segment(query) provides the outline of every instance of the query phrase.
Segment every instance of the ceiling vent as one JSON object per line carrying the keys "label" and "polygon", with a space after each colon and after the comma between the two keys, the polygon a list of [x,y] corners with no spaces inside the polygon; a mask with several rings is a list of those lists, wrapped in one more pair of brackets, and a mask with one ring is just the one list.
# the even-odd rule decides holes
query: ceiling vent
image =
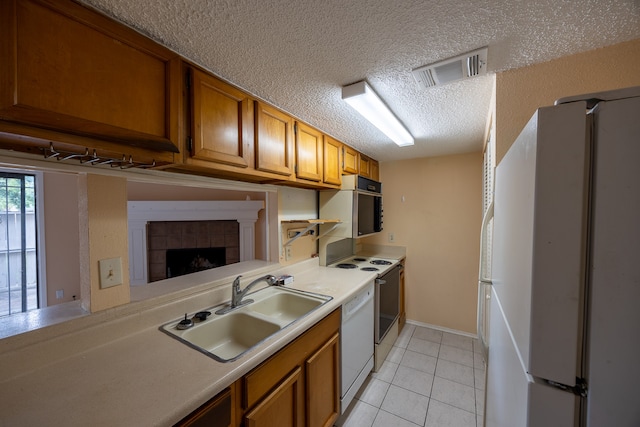
{"label": "ceiling vent", "polygon": [[413,75],[419,86],[428,88],[435,86],[440,86],[454,81],[478,76],[486,74],[487,52],[487,46],[468,53],[432,64],[420,67],[412,70]]}

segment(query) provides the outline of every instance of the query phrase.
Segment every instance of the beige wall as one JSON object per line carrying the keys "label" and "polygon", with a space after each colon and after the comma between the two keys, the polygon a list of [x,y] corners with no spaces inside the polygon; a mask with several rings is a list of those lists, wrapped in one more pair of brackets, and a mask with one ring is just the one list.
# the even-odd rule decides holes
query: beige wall
{"label": "beige wall", "polygon": [[128,200],[134,201],[161,201],[165,200],[178,201],[220,200],[230,201],[239,200],[266,200],[265,192],[253,191],[226,190],[214,188],[205,188],[196,186],[176,185],[171,185],[164,183],[137,182],[130,179],[127,183],[127,188]]}
{"label": "beige wall", "polygon": [[537,108],[552,105],[556,99],[569,96],[640,85],[640,39],[594,50],[519,69],[498,73],[496,77],[496,109],[495,113],[496,139],[496,157],[499,162]]}
{"label": "beige wall", "polygon": [[[470,333],[476,333],[477,288],[482,192],[482,156],[480,152],[467,154],[389,162],[384,162],[380,165],[384,199],[384,231],[378,235],[365,239],[365,243],[406,246],[407,256],[405,275],[407,319]],[[389,232],[395,235],[395,243],[388,243]]]}
{"label": "beige wall", "polygon": [[[127,183],[126,178],[91,174],[79,174],[80,224],[80,254],[82,298],[84,308],[94,312],[125,304],[130,301],[130,288],[128,260],[127,195]],[[99,260],[121,257],[122,263],[123,284],[103,289],[99,287]]]}
{"label": "beige wall", "polygon": [[[47,300],[48,305],[54,305],[80,298],[80,284],[78,202],[78,179],[77,174],[46,172],[43,174],[44,196],[44,218]],[[62,299],[56,299],[56,290],[62,290],[64,295]]]}

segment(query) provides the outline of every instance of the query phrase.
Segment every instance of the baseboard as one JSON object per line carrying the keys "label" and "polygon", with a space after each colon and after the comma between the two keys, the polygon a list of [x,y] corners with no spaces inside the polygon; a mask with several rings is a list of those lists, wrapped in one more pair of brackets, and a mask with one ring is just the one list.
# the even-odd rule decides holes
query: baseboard
{"label": "baseboard", "polygon": [[459,335],[476,339],[478,338],[477,334],[473,334],[453,329],[443,327],[426,323],[415,321],[407,318],[406,323],[416,326],[425,327],[441,331]]}

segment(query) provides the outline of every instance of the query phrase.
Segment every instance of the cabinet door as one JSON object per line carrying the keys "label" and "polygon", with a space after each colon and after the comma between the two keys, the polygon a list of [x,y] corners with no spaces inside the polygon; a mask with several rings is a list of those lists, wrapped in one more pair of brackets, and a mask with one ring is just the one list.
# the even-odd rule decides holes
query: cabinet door
{"label": "cabinet door", "polygon": [[325,135],[324,140],[324,160],[323,179],[326,184],[341,185],[341,160],[342,144],[332,138]]}
{"label": "cabinet door", "polygon": [[0,6],[0,120],[45,129],[161,151],[178,152],[179,97],[182,80],[178,55],[134,31],[74,2],[54,0],[2,0]]}
{"label": "cabinet door", "polygon": [[345,145],[343,148],[343,163],[342,170],[343,174],[358,174],[358,152],[352,148]]}
{"label": "cabinet door", "polygon": [[183,427],[231,427],[232,402],[233,402],[231,389],[227,389],[219,394],[187,417],[176,424],[176,426]]}
{"label": "cabinet door", "polygon": [[340,414],[339,365],[339,334],[336,334],[306,361],[306,401],[307,427],[330,427]]}
{"label": "cabinet door", "polygon": [[370,160],[370,168],[371,174],[370,178],[373,180],[378,181],[380,180],[379,175],[379,162],[375,160],[371,159]]}
{"label": "cabinet door", "polygon": [[289,375],[269,394],[252,410],[245,415],[245,427],[286,427],[303,426],[304,418],[302,375],[301,368],[298,367]]}
{"label": "cabinet door", "polygon": [[322,181],[323,163],[323,134],[317,130],[297,121],[295,125],[296,145],[295,143],[296,159],[296,177],[307,180],[319,182]]}
{"label": "cabinet door", "polygon": [[252,166],[253,152],[253,102],[245,93],[221,81],[214,77],[194,68],[190,70],[192,78],[191,87],[192,139],[191,155],[194,158],[243,167]]}
{"label": "cabinet door", "polygon": [[359,175],[363,176],[364,177],[371,178],[371,163],[370,159],[366,156],[362,154],[358,154],[359,164]]}
{"label": "cabinet door", "polygon": [[256,118],[255,129],[256,169],[285,176],[291,176],[293,171],[292,162],[292,141],[293,119],[286,114],[272,107],[257,101],[256,100],[255,105]]}

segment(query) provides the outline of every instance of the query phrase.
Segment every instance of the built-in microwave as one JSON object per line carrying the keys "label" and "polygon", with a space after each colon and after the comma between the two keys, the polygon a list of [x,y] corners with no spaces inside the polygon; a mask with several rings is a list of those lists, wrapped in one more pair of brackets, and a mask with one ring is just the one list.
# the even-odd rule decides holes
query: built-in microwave
{"label": "built-in microwave", "polygon": [[365,236],[382,231],[383,223],[382,183],[357,175],[344,175],[342,179],[342,190],[335,190],[321,191],[319,195],[319,214],[322,219],[337,219],[342,222],[329,231],[321,228],[321,233],[335,237],[355,238]]}

